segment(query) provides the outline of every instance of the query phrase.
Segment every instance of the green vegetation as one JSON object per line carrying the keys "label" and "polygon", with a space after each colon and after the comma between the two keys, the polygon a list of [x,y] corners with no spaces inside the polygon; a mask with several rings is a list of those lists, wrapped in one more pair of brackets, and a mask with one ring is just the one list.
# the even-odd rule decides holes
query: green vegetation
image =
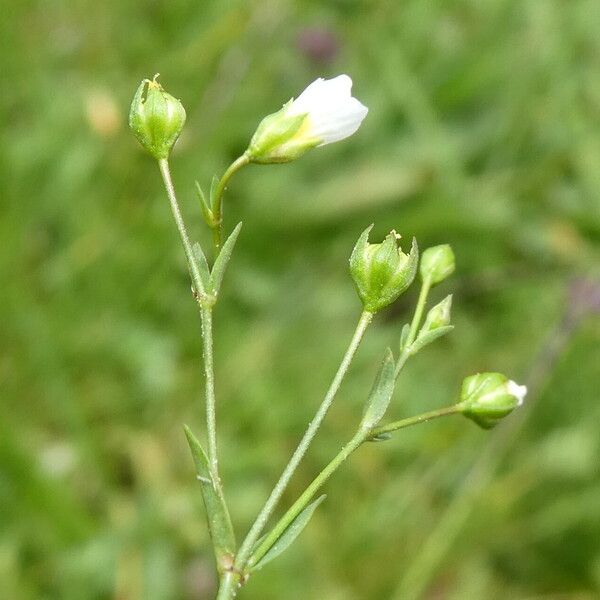
{"label": "green vegetation", "polygon": [[[321,148],[286,166],[249,166],[233,180],[224,206],[226,231],[244,222],[214,316],[221,472],[237,530],[247,530],[324,394],[361,310],[348,270],[348,256],[360,232],[374,220],[373,240],[396,228],[406,251],[413,235],[422,247],[450,242],[456,254],[456,273],[431,292],[430,307],[453,291],[452,321],[456,329],[407,364],[387,415],[396,420],[454,402],[464,375],[495,369],[531,386],[526,406],[491,433],[455,416],[412,428],[357,451],[325,487],[326,495],[300,539],[245,588],[243,600],[276,600],[285,581],[289,600],[596,598],[600,588],[600,401],[598,262],[600,251],[600,9],[597,0],[391,0],[168,2],[6,0],[0,25],[2,92],[0,255],[0,597],[12,600],[188,600],[212,597],[216,583],[200,493],[182,425],[203,436],[201,340],[184,257],[155,162],[142,151],[126,126],[129,103],[139,80],[160,71],[163,84],[185,104],[188,121],[171,161],[176,187],[194,238],[211,245],[194,189],[195,178],[205,185],[244,150],[257,123],[316,77],[348,72],[370,114],[349,142]],[[372,325],[322,430],[285,495],[279,517],[354,431],[386,345],[395,347],[418,290],[416,285]]]}

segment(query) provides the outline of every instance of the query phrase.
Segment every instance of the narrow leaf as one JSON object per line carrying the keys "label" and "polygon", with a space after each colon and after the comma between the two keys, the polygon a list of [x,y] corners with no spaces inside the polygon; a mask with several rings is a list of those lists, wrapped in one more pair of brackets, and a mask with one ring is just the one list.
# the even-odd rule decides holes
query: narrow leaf
{"label": "narrow leaf", "polygon": [[455,326],[449,325],[447,326],[438,327],[420,335],[411,346],[410,351],[411,355],[414,355],[424,347],[439,338],[453,330]]}
{"label": "narrow leaf", "polygon": [[401,331],[400,340],[400,352],[402,352],[405,348],[408,338],[410,331],[410,326],[409,324],[405,324],[402,329]]}
{"label": "narrow leaf", "polygon": [[213,210],[215,208],[214,207],[216,192],[220,179],[215,175],[214,175],[211,183],[210,194],[210,205]]}
{"label": "narrow leaf", "polygon": [[214,223],[214,216],[212,211],[208,203],[205,195],[198,181],[196,181],[195,184],[196,192],[200,201],[201,210],[205,221],[209,227],[213,227]]}
{"label": "narrow leaf", "polygon": [[211,293],[211,288],[210,273],[206,257],[199,243],[195,242],[193,246],[193,252],[195,261],[197,266],[200,273],[201,280],[204,289],[198,291],[204,293]]}
{"label": "narrow leaf", "polygon": [[187,426],[184,426],[185,432],[192,454],[196,468],[197,477],[201,485],[201,490],[206,511],[209,529],[218,565],[223,565],[223,560],[234,556],[236,548],[234,533],[229,513],[223,497],[219,487],[214,485],[210,471],[208,459],[198,440]]}
{"label": "narrow leaf", "polygon": [[363,417],[360,426],[365,429],[370,429],[376,425],[383,417],[388,407],[393,393],[395,381],[395,365],[393,355],[388,347],[386,354],[372,388],[366,403]]}
{"label": "narrow leaf", "polygon": [[292,522],[289,526],[264,555],[259,560],[252,570],[258,570],[278,556],[291,545],[307,525],[314,512],[319,505],[327,496],[323,495],[316,500],[304,508]]}
{"label": "narrow leaf", "polygon": [[242,223],[239,223],[223,245],[214,264],[210,278],[210,288],[216,296],[219,292],[224,273],[234,248],[237,239],[241,229]]}
{"label": "narrow leaf", "polygon": [[371,437],[366,441],[377,442],[381,442],[386,441],[392,438],[391,434],[389,433],[381,433],[381,434]]}

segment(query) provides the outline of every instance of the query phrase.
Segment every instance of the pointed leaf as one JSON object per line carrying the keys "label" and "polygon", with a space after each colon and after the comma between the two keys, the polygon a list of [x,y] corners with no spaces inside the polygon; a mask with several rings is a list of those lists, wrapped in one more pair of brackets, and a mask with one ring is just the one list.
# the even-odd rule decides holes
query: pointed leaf
{"label": "pointed leaf", "polygon": [[369,440],[366,441],[377,442],[381,442],[386,441],[392,438],[392,434],[386,432],[374,436],[367,439]]}
{"label": "pointed leaf", "polygon": [[211,182],[210,195],[210,206],[214,209],[215,198],[216,196],[216,191],[219,184],[220,180],[215,174]]}
{"label": "pointed leaf", "polygon": [[278,556],[290,546],[307,525],[314,512],[319,505],[327,496],[323,495],[310,504],[301,512],[298,515],[278,539],[262,557],[251,570],[258,570]]}
{"label": "pointed leaf", "polygon": [[405,324],[402,329],[401,331],[400,340],[400,352],[404,351],[408,338],[410,331],[410,326],[409,324]]}
{"label": "pointed leaf", "polygon": [[211,209],[208,203],[205,195],[198,181],[196,181],[195,184],[196,192],[200,201],[201,210],[205,221],[209,227],[213,227],[214,223],[214,217]]}
{"label": "pointed leaf", "polygon": [[455,326],[450,325],[446,326],[438,327],[420,335],[418,337],[413,343],[410,348],[410,354],[414,355],[424,347],[437,339],[453,330]]}
{"label": "pointed leaf", "polygon": [[189,428],[185,426],[185,432],[192,454],[196,468],[198,479],[201,485],[201,490],[207,515],[209,529],[218,565],[222,565],[223,561],[234,556],[236,548],[234,533],[229,513],[223,497],[219,487],[214,485],[207,457],[199,442]]}
{"label": "pointed leaf", "polygon": [[193,252],[195,261],[198,268],[203,286],[204,289],[198,291],[204,293],[211,293],[210,273],[206,257],[199,243],[195,242],[193,246]]}
{"label": "pointed leaf", "polygon": [[234,248],[237,239],[241,229],[242,223],[238,223],[236,227],[223,245],[214,264],[210,278],[211,288],[212,291],[216,296],[219,292],[224,273]]}
{"label": "pointed leaf", "polygon": [[386,354],[372,388],[366,403],[365,410],[360,426],[365,429],[370,429],[377,425],[384,415],[388,407],[393,393],[395,381],[395,365],[393,355],[388,347]]}

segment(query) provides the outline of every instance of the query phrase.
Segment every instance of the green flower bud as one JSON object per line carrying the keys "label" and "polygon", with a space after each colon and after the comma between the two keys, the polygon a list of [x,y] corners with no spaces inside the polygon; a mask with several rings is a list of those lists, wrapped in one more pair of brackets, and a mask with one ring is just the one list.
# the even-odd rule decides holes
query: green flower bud
{"label": "green flower bud", "polygon": [[418,249],[416,241],[413,239],[411,251],[408,255],[402,252],[397,241],[399,236],[393,231],[387,236],[383,243],[377,244],[369,244],[368,238],[372,225],[363,232],[353,250],[350,260],[350,271],[365,310],[372,312],[376,312],[387,306],[397,299],[399,295],[407,289],[414,279],[416,272],[418,260]]}
{"label": "green flower bud", "polygon": [[527,390],[526,386],[517,384],[500,373],[480,373],[466,378],[463,383],[459,405],[463,414],[485,429],[492,428],[502,419],[523,403]]}
{"label": "green flower bud", "polygon": [[129,119],[130,128],[142,146],[155,158],[159,160],[168,158],[171,151],[180,134],[186,119],[186,112],[181,102],[163,90],[162,86],[157,82],[155,77],[153,81],[145,79],[141,83],[136,92],[130,108]]}
{"label": "green flower bud", "polygon": [[352,79],[346,75],[341,75],[330,80],[318,79],[313,82],[295,99],[290,100],[280,111],[266,117],[259,125],[246,152],[246,156],[253,162],[265,164],[289,162],[299,157],[309,149],[343,140],[356,132],[369,110],[351,95]]}
{"label": "green flower bud", "polygon": [[441,282],[452,274],[455,269],[455,259],[453,251],[449,245],[445,244],[426,249],[423,253],[420,266],[420,275],[423,281],[428,278],[432,285]]}
{"label": "green flower bud", "polygon": [[450,324],[452,300],[452,295],[448,295],[445,299],[430,309],[428,313],[425,321],[421,330],[423,332],[428,332],[441,327],[444,327]]}

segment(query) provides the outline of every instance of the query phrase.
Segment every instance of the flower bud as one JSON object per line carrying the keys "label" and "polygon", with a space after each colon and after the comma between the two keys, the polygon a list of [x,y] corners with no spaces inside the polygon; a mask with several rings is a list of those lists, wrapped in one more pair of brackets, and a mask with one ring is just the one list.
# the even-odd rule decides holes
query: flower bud
{"label": "flower bud", "polygon": [[448,295],[445,299],[430,309],[422,328],[421,332],[428,332],[450,324],[452,299],[452,295]]}
{"label": "flower bud", "polygon": [[279,111],[264,118],[257,129],[245,154],[252,162],[265,164],[289,162],[299,157],[311,148],[342,140],[351,135],[357,130],[369,110],[351,95],[352,79],[346,75],[341,75],[331,80],[317,79],[306,88],[297,99],[291,100]]}
{"label": "flower bud", "polygon": [[414,238],[410,254],[403,253],[398,245],[398,235],[393,230],[381,244],[369,244],[368,237],[372,224],[363,232],[354,248],[350,260],[350,271],[365,310],[372,312],[376,312],[390,304],[403,292],[409,287],[415,277],[418,260],[418,247]]}
{"label": "flower bud", "polygon": [[161,85],[157,82],[155,77],[152,81],[147,79],[143,80],[137,90],[131,105],[129,116],[129,126],[140,143],[153,157],[159,160],[168,158],[172,148],[177,140],[185,122],[186,112],[180,101],[164,91]]}
{"label": "flower bud", "polygon": [[527,392],[526,386],[517,384],[500,373],[480,373],[466,378],[463,383],[460,404],[462,413],[482,427],[486,429],[492,428],[504,417],[511,413],[516,407],[521,405]]}
{"label": "flower bud", "polygon": [[442,281],[448,277],[454,272],[455,266],[455,258],[452,249],[449,245],[445,244],[429,248],[424,251],[421,260],[420,269],[420,273],[422,280],[429,279],[431,284],[436,284]]}

